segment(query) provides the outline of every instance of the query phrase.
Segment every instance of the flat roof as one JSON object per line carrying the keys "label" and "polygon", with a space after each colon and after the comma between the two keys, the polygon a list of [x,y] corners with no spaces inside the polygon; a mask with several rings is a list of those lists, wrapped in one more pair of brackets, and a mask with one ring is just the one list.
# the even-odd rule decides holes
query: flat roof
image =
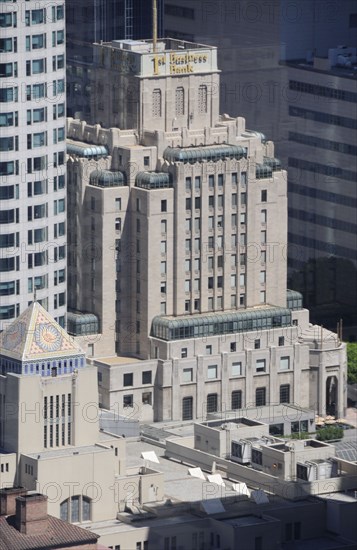
{"label": "flat roof", "polygon": [[[202,49],[209,49],[216,50],[217,46],[207,45],[190,41],[167,37],[163,38],[158,38],[156,44],[156,53],[175,51],[179,50],[180,51]],[[151,39],[134,40],[128,39],[122,40],[114,40],[110,42],[105,42],[100,45],[109,46],[127,51],[145,54],[148,53],[153,53],[153,40]]]}
{"label": "flat roof", "polygon": [[25,453],[23,455],[33,459],[44,460],[55,458],[59,458],[67,456],[80,455],[110,451],[110,449],[103,445],[98,445],[93,445],[78,447],[69,447],[49,450],[36,453]]}
{"label": "flat roof", "polygon": [[234,518],[226,518],[219,520],[223,523],[228,524],[234,527],[239,527],[251,525],[265,524],[266,523],[272,521],[273,518],[266,518],[261,516],[251,515],[244,515],[246,516],[241,516]]}
{"label": "flat roof", "polygon": [[121,364],[128,364],[144,362],[146,360],[142,360],[137,358],[122,356],[111,356],[107,357],[96,358],[95,363],[96,365],[100,364],[104,364],[110,366],[115,366]]}

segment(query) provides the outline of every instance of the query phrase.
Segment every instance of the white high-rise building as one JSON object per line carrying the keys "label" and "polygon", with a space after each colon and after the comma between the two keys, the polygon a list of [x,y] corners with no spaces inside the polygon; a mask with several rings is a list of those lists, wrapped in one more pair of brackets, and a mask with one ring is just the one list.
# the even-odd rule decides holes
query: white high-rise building
{"label": "white high-rise building", "polygon": [[0,330],[26,309],[34,298],[48,310],[60,324],[64,326],[66,307],[66,244],[65,137],[65,11],[64,0],[52,0],[50,4],[33,0],[5,1],[0,2],[0,125],[1,129],[0,148]]}

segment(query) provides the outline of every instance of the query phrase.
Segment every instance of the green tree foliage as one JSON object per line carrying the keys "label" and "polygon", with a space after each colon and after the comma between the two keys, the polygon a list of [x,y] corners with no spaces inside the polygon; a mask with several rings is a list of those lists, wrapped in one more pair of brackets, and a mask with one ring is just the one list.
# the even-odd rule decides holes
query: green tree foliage
{"label": "green tree foliage", "polygon": [[348,371],[348,382],[349,384],[353,384],[357,383],[357,343],[347,343],[347,349]]}
{"label": "green tree foliage", "polygon": [[317,433],[316,439],[320,441],[326,441],[333,440],[342,439],[343,435],[343,428],[342,428],[338,426],[331,425],[320,429]]}

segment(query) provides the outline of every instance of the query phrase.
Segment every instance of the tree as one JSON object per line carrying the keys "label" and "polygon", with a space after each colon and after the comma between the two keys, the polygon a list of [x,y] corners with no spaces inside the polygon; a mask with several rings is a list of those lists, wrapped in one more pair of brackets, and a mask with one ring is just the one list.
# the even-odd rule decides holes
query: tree
{"label": "tree", "polygon": [[357,382],[357,343],[347,343],[347,350],[348,372],[348,383],[351,384],[356,384]]}

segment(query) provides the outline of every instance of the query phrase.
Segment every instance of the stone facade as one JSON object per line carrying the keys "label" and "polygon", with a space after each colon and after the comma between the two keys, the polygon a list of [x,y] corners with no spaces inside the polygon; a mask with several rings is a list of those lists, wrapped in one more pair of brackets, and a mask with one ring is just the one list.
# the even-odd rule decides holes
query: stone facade
{"label": "stone facade", "polygon": [[103,125],[68,119],[69,228],[72,240],[69,244],[69,305],[75,316],[94,314],[98,321],[99,331],[71,330],[99,366],[100,405],[146,420],[203,418],[208,413],[242,406],[284,402],[284,398],[303,407],[342,415],[345,406],[344,383],[346,364],[344,345],[331,333],[309,325],[308,311],[303,309],[301,295],[286,290],[287,210],[286,173],[274,155],[274,145],[258,132],[247,131],[244,118],[219,117],[219,74],[216,48],[168,39],[158,42],[155,53],[151,41],[96,44],[92,86],[97,92],[92,119]]}

